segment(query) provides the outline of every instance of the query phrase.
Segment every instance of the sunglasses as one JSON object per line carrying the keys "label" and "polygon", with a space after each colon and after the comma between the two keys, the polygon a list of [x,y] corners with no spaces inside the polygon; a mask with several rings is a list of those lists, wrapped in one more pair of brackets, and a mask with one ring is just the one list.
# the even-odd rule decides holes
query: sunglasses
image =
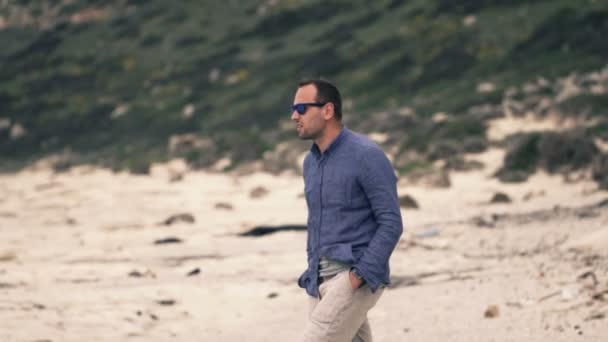
{"label": "sunglasses", "polygon": [[292,112],[296,110],[299,115],[304,115],[307,111],[309,106],[319,107],[323,107],[326,103],[310,102],[312,103],[300,103],[292,105],[291,110],[292,108]]}

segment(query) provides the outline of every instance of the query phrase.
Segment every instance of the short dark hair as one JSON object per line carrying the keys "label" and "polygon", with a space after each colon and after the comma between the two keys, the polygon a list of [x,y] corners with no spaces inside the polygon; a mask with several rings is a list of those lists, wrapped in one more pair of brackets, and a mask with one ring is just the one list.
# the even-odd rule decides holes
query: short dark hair
{"label": "short dark hair", "polygon": [[322,103],[327,103],[331,102],[334,106],[335,116],[338,121],[341,121],[342,117],[342,102],[340,93],[335,85],[334,85],[328,81],[321,79],[310,79],[301,81],[298,85],[298,88],[312,84],[316,87],[317,93],[315,101]]}

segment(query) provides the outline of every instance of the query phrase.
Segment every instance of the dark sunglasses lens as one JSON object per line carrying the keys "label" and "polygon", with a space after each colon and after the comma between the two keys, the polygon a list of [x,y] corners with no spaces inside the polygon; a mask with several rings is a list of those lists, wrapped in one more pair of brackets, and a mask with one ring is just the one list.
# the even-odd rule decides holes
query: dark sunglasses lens
{"label": "dark sunglasses lens", "polygon": [[307,106],[303,104],[299,104],[295,106],[295,110],[301,115],[305,114],[307,110]]}

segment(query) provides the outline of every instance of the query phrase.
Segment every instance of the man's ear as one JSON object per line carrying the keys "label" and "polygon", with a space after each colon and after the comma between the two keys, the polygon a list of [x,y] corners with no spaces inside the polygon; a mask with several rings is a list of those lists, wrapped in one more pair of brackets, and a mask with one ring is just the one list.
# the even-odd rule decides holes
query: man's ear
{"label": "man's ear", "polygon": [[323,114],[325,119],[328,120],[335,116],[335,108],[333,103],[329,102],[323,107]]}

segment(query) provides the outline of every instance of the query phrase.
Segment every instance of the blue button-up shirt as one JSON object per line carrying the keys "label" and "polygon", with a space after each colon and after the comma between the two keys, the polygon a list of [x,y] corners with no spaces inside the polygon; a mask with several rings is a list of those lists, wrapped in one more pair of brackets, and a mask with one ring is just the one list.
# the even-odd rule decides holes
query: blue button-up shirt
{"label": "blue button-up shirt", "polygon": [[374,293],[379,287],[390,284],[389,259],[402,233],[403,228],[397,191],[397,178],[389,160],[379,146],[364,136],[351,131],[344,127],[338,136],[323,154],[314,143],[304,162],[304,176],[306,200],[308,206],[307,243],[308,269],[298,278],[298,285],[306,290],[309,295],[318,297],[318,276],[319,260],[321,256],[352,265],[365,280]]}

